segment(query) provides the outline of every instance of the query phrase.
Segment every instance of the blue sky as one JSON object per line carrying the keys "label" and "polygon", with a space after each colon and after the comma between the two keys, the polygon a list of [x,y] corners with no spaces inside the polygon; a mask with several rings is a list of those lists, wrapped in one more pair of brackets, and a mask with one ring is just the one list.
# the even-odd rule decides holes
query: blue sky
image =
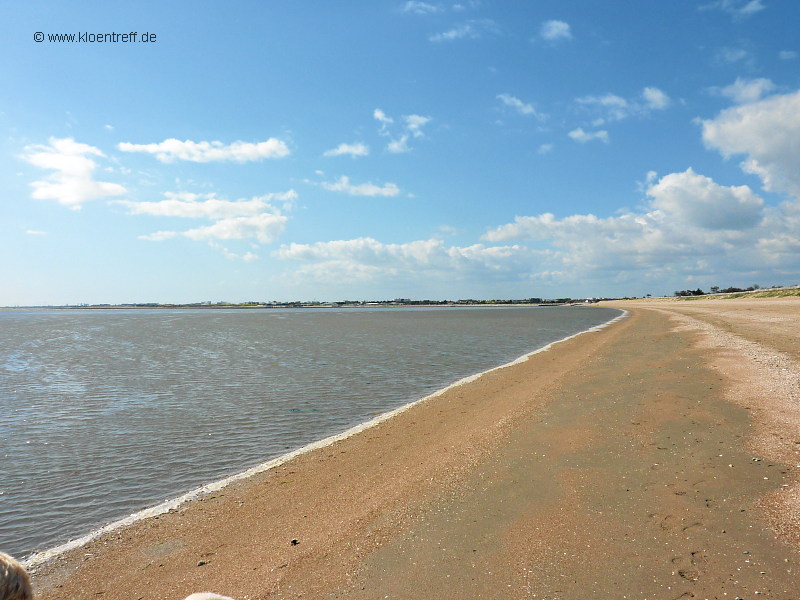
{"label": "blue sky", "polygon": [[[0,305],[89,303],[416,298],[503,298],[664,294],[690,287],[800,283],[800,4],[792,0],[677,0],[668,2],[524,1],[322,1],[75,3],[30,1],[6,4],[0,30],[4,46],[0,98],[0,175],[4,191],[0,216]],[[133,33],[135,42],[56,42],[53,34]]]}

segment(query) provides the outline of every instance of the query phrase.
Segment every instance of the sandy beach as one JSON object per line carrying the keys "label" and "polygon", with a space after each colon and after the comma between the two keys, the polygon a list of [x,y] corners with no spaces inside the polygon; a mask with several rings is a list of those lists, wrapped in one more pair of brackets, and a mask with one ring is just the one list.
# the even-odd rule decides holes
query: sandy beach
{"label": "sandy beach", "polygon": [[37,568],[32,578],[39,599],[180,600],[192,592],[212,591],[242,600],[271,598],[440,599],[489,598],[583,599],[800,598],[800,298],[777,299],[613,302],[606,305],[628,309],[629,317],[609,327],[565,341],[519,364],[491,372],[473,382],[450,390],[364,432],[308,454],[169,513],[104,536]]}

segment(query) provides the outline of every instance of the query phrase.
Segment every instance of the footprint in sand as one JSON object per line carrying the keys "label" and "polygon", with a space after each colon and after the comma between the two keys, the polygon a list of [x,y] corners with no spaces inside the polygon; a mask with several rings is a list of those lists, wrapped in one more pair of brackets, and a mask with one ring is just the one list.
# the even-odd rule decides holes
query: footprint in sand
{"label": "footprint in sand", "polygon": [[699,578],[699,573],[696,571],[688,569],[682,569],[678,571],[678,575],[682,578],[688,581],[697,581]]}

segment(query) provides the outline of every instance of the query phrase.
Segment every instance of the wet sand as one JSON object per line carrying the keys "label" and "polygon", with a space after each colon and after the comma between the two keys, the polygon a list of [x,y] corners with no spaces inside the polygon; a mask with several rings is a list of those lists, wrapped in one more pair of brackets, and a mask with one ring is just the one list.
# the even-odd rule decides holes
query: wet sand
{"label": "wet sand", "polygon": [[214,591],[240,600],[270,598],[445,598],[536,598],[540,599],[629,598],[756,598],[797,599],[800,595],[800,425],[798,386],[800,299],[747,301],[611,303],[631,310],[630,317],[606,329],[565,341],[525,362],[487,374],[471,384],[455,388],[365,432],[309,454],[170,513],[105,536],[40,568],[33,576],[39,599],[181,599],[193,591]]}

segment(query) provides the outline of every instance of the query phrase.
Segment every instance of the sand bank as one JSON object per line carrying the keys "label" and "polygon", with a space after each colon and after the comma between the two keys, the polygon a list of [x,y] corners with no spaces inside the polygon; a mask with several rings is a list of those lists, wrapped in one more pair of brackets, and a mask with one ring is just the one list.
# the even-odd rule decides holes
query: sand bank
{"label": "sand bank", "polygon": [[[800,558],[790,522],[775,515],[786,510],[800,471],[791,416],[798,413],[789,400],[782,401],[782,413],[765,426],[766,388],[754,388],[742,397],[742,375],[730,366],[777,356],[776,373],[757,362],[748,375],[774,387],[776,374],[789,391],[797,358],[783,317],[798,313],[798,301],[764,314],[786,344],[757,339],[757,325],[723,325],[672,309],[677,303],[630,305],[632,316],[606,329],[574,338],[518,364],[485,375],[347,439],[303,455],[185,507],[108,534],[43,566],[33,579],[41,598],[181,599],[193,591],[214,591],[240,599],[281,598],[736,598],[793,598],[800,585]],[[729,323],[743,310],[731,301]],[[735,347],[741,340],[757,346]]]}

